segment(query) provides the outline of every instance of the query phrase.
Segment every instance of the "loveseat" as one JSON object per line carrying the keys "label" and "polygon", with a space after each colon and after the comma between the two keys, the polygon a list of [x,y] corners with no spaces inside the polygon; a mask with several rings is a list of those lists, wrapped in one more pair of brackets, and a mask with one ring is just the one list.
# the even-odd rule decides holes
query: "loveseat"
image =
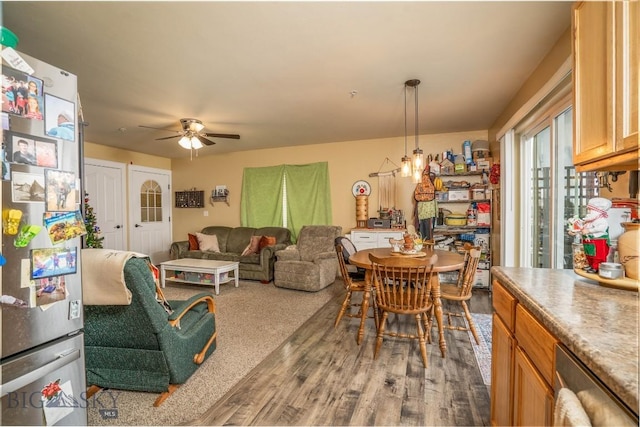
{"label": "loveseat", "polygon": [[[200,234],[211,236],[216,235],[219,252],[206,248],[210,250],[194,249],[194,240],[190,235],[191,245],[190,249],[190,240],[173,242],[170,251],[172,259],[189,258],[239,262],[239,279],[256,280],[267,283],[273,280],[274,274],[275,252],[292,244],[290,231],[283,227],[265,227],[261,228],[217,226],[210,226],[202,229]],[[257,249],[257,253],[242,255],[250,244],[258,245],[260,238],[265,236],[271,238],[268,245]]]}

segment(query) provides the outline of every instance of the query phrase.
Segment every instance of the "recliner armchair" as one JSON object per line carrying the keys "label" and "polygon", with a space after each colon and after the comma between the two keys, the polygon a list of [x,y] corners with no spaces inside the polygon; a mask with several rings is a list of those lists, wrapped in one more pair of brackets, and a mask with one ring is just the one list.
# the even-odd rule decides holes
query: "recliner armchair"
{"label": "recliner armchair", "polygon": [[314,292],[324,289],[335,281],[338,271],[338,263],[334,246],[335,238],[341,235],[342,230],[341,226],[319,225],[308,225],[302,227],[296,244],[276,252],[276,262],[274,266],[274,286],[279,287]]}
{"label": "recliner armchair", "polygon": [[[216,331],[215,302],[209,293],[201,293],[186,300],[168,302],[173,312],[167,311],[164,305],[156,299],[156,281],[145,258],[129,258],[123,266],[124,280],[132,295],[130,305],[85,305],[85,348],[87,383],[90,387],[89,394],[93,394],[101,388],[108,388],[162,393],[153,406],[159,406],[164,400],[193,374],[198,367],[216,348]],[[83,271],[92,267],[89,263],[83,263]]]}

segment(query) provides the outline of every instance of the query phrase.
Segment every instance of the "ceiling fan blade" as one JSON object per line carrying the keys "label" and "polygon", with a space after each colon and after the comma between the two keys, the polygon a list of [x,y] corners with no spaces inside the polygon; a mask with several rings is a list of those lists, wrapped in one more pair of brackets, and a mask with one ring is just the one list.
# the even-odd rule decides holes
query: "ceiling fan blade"
{"label": "ceiling fan blade", "polygon": [[181,134],[172,136],[167,137],[157,138],[154,140],[165,140],[174,138],[178,138],[184,136]]}
{"label": "ceiling fan blade", "polygon": [[151,129],[158,130],[167,131],[177,133],[181,133],[181,131],[174,130],[170,129],[160,128],[148,126],[142,125],[138,125],[138,127]]}
{"label": "ceiling fan blade", "polygon": [[214,145],[215,143],[215,142],[208,139],[201,135],[197,134],[198,135],[195,135],[202,144],[205,145],[209,146],[210,145]]}
{"label": "ceiling fan blade", "polygon": [[240,139],[240,135],[236,134],[229,134],[209,133],[205,133],[202,135],[209,137],[225,138],[234,139]]}

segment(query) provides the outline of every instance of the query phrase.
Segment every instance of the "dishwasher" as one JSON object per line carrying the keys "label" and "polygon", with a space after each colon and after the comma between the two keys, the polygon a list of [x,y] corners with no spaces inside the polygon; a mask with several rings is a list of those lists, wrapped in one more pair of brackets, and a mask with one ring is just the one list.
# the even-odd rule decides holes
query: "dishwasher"
{"label": "dishwasher", "polygon": [[638,426],[638,415],[627,406],[604,385],[591,371],[564,346],[556,345],[556,374],[554,389],[556,401],[556,412],[560,409],[558,399],[561,388],[567,388],[578,398],[573,400],[580,405],[593,426]]}

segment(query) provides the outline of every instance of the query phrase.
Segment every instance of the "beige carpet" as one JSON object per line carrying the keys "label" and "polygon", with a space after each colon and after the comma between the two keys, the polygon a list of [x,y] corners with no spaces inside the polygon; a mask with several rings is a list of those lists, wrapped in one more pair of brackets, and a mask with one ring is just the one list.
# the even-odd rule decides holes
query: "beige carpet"
{"label": "beige carpet", "polygon": [[[88,400],[88,425],[174,425],[187,423],[203,413],[283,342],[312,315],[332,298],[344,294],[340,280],[320,292],[312,293],[276,288],[272,283],[267,285],[252,281],[241,281],[238,289],[231,283],[222,285],[216,300],[218,329],[218,347],[189,380],[184,384],[157,409],[152,406],[158,394],[111,390],[105,390]],[[201,291],[214,292],[210,287],[184,286],[167,286],[165,293],[168,299],[182,299]]]}

